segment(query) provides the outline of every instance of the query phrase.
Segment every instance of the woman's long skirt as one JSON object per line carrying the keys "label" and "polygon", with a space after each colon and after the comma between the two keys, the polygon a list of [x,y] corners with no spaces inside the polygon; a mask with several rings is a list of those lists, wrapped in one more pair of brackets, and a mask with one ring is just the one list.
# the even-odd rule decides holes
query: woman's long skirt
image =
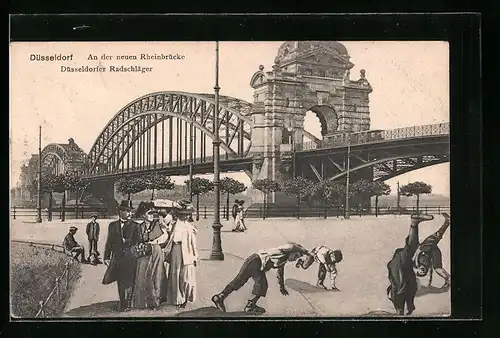
{"label": "woman's long skirt", "polygon": [[152,254],[149,256],[142,257],[137,260],[136,275],[132,303],[132,307],[140,309],[155,307],[159,306],[162,302],[166,301],[167,285],[166,271],[164,263],[164,256],[162,250],[158,244],[152,244]]}
{"label": "woman's long skirt", "polygon": [[232,230],[238,231],[242,231],[246,230],[246,226],[245,228],[243,217],[240,215],[242,214],[237,214],[236,219],[235,217],[235,222]]}
{"label": "woman's long skirt", "polygon": [[168,281],[167,304],[176,305],[180,305],[189,302],[193,303],[196,299],[196,281],[195,268],[194,264],[184,265],[182,254],[182,245],[173,243],[172,248],[169,268]]}

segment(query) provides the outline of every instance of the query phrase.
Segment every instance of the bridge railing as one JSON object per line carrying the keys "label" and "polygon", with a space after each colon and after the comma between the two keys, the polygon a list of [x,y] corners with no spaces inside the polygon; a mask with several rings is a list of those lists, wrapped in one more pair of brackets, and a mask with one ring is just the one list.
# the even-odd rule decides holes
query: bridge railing
{"label": "bridge railing", "polygon": [[[106,175],[112,173],[121,173],[134,172],[146,170],[150,170],[166,168],[173,168],[181,166],[185,166],[190,164],[190,158],[186,159],[183,159],[179,161],[165,162],[161,163],[157,163],[156,166],[152,163],[148,165],[142,166],[138,166],[131,168],[117,168],[113,170],[100,169],[90,174],[85,172],[84,176],[91,176],[93,177],[101,175]],[[213,156],[207,156],[203,157],[197,157],[193,159],[193,164],[205,163],[209,163],[213,162]],[[225,156],[221,155],[221,160],[225,160]]]}
{"label": "bridge railing", "polygon": [[[63,271],[54,281],[54,285],[47,296],[38,302],[39,309],[33,318],[38,318],[51,317],[58,314],[57,312],[63,310],[65,300],[67,300],[70,290],[70,281],[71,277],[70,274],[73,269],[74,264],[79,261],[74,259],[70,259],[65,262]],[[15,240],[11,240],[12,243],[34,247],[38,247],[48,249],[62,254],[66,254],[64,249],[61,245]]]}
{"label": "bridge railing", "polygon": [[348,144],[353,145],[359,145],[374,142],[380,142],[401,139],[439,135],[449,135],[450,130],[449,123],[442,123],[438,124],[433,124],[416,126],[386,130],[373,130],[360,132],[340,134],[328,137],[318,143],[312,142],[296,143],[293,148],[297,151],[304,151],[317,149],[341,147],[346,147]]}

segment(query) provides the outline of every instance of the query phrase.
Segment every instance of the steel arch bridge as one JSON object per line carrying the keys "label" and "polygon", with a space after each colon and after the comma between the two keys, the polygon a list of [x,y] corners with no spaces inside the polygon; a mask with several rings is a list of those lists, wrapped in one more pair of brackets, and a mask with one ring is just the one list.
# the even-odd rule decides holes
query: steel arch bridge
{"label": "steel arch bridge", "polygon": [[83,171],[85,160],[85,153],[75,144],[73,139],[69,139],[68,144],[52,143],[46,146],[41,153],[42,171],[42,177],[51,174],[61,174],[72,170]]}
{"label": "steel arch bridge", "polygon": [[[409,172],[435,165],[450,162],[450,156],[449,123],[415,126],[390,130],[370,131],[352,134],[353,140],[350,141],[349,160],[349,173],[356,175],[366,176],[375,181],[384,181]],[[313,180],[334,180],[341,179],[347,175],[347,156],[348,152],[346,138],[337,140],[324,142],[319,146],[308,144],[299,145],[295,160],[299,173]]]}
{"label": "steel arch bridge", "polygon": [[85,171],[87,177],[106,175],[123,172],[150,170],[185,165],[192,156],[196,164],[211,161],[206,153],[207,145],[207,138],[214,139],[216,130],[219,131],[221,154],[224,159],[246,158],[251,147],[251,134],[252,130],[251,119],[247,115],[252,107],[250,103],[231,97],[221,96],[219,107],[219,126],[214,126],[215,102],[212,95],[181,92],[156,92],[138,98],[121,109],[102,130],[88,154]]}

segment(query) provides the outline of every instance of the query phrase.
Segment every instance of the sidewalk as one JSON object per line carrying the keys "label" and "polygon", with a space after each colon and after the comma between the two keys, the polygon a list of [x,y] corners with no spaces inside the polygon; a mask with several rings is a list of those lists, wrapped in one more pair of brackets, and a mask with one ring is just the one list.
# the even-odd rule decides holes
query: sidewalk
{"label": "sidewalk", "polygon": [[[393,313],[392,305],[387,298],[385,291],[388,285],[386,264],[396,248],[401,246],[408,231],[408,217],[383,217],[370,219],[354,218],[350,220],[313,220],[309,219],[291,220],[247,220],[248,231],[244,233],[231,232],[231,224],[224,220],[221,232],[224,261],[209,261],[212,244],[212,220],[201,220],[195,223],[199,230],[197,241],[201,258],[197,270],[198,300],[181,311],[171,306],[163,306],[156,311],[143,310],[121,313],[116,311],[118,296],[116,284],[102,285],[105,266],[82,265],[82,277],[67,308],[67,315],[79,317],[110,317],[123,316],[150,317],[183,316],[195,317],[206,316],[216,317],[224,315],[214,308],[210,299],[212,295],[220,291],[238,272],[244,259],[257,250],[274,247],[293,241],[301,244],[308,250],[320,244],[343,250],[344,260],[338,264],[339,276],[336,283],[341,292],[327,291],[315,286],[318,265],[314,263],[308,270],[296,269],[293,264],[287,264],[285,271],[285,285],[290,295],[284,297],[279,291],[275,270],[267,274],[269,287],[268,296],[259,300],[259,305],[267,309],[266,316],[361,316],[371,313]],[[75,237],[78,242],[86,247],[85,223],[72,221],[63,223],[57,222],[37,224],[11,224],[11,238],[15,239],[60,244],[71,224],[80,228]],[[450,313],[450,292],[442,292],[438,287],[444,282],[436,275],[433,289],[425,287],[427,279],[423,279],[417,296],[415,316],[434,316]],[[254,281],[250,280],[243,288],[233,293],[226,299],[227,315],[242,316],[241,311],[250,297]],[[440,244],[445,269],[452,274],[450,263],[450,232],[448,230]],[[420,237],[424,238],[440,227],[441,219],[436,219],[420,225]],[[98,249],[102,254],[107,234],[107,226],[110,220],[100,220],[101,232]]]}
{"label": "sidewalk", "polygon": [[[129,312],[121,313],[117,311],[118,301],[117,287],[115,283],[108,285],[102,285],[101,281],[106,267],[102,265],[96,266],[82,265],[82,276],[66,309],[65,317],[168,317],[172,316],[193,317],[202,317],[241,316],[245,315],[242,311],[247,301],[251,297],[252,279],[241,289],[230,295],[226,300],[227,313],[223,314],[216,309],[211,301],[212,295],[222,290],[226,284],[235,276],[242,264],[241,258],[229,254],[225,255],[224,261],[209,261],[210,249],[200,249],[201,259],[197,268],[197,299],[195,303],[187,305],[185,309],[180,310],[170,305],[162,305],[156,310],[133,310]],[[259,305],[265,307],[268,312],[263,316],[315,316],[316,312],[306,299],[292,289],[289,289],[289,296],[281,296],[276,281],[277,277],[271,272],[268,277],[269,283],[269,291],[267,297],[261,299]]]}

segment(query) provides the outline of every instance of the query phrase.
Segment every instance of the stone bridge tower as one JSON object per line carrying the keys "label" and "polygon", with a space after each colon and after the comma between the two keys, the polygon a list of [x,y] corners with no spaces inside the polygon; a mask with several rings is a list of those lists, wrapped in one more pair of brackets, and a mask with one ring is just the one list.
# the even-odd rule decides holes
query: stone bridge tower
{"label": "stone bridge tower", "polygon": [[[332,41],[289,41],[282,44],[278,51],[272,70],[265,72],[263,66],[252,76],[250,84],[254,90],[254,103],[251,113],[253,119],[252,148],[254,159],[252,174],[252,180],[268,178],[278,181],[289,179],[294,175],[291,169],[291,153],[295,144],[310,140],[320,142],[304,129],[304,119],[307,111],[315,112],[321,124],[321,133],[323,138],[338,133],[370,130],[369,93],[373,90],[365,77],[365,71],[361,70],[359,80],[350,81],[350,71],[353,67],[347,50],[341,43]],[[254,191],[253,202],[260,203],[263,198],[262,192]],[[273,194],[268,202],[275,202],[278,194]]]}

